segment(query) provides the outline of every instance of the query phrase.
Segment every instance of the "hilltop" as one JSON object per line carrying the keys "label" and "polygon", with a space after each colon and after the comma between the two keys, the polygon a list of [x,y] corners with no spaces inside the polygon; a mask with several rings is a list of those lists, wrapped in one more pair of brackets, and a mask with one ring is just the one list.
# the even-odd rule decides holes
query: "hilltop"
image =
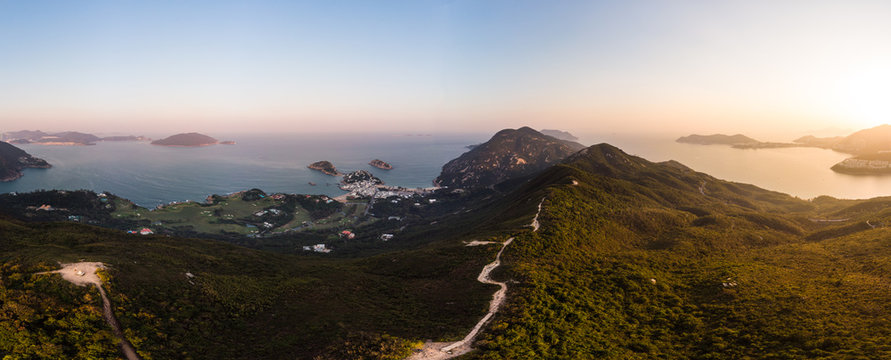
{"label": "hilltop", "polygon": [[15,146],[5,142],[0,141],[0,181],[10,181],[15,180],[22,176],[22,170],[25,168],[49,168],[52,166],[44,160],[34,157]]}
{"label": "hilltop", "polygon": [[152,141],[151,144],[156,145],[170,146],[191,147],[205,146],[217,144],[219,140],[203,134],[192,132],[194,133],[185,133],[173,135],[163,139]]}
{"label": "hilltop", "polygon": [[333,176],[337,176],[341,175],[334,165],[330,161],[326,161],[318,161],[306,166],[310,169],[319,171],[327,175]]}
{"label": "hilltop", "polygon": [[445,164],[441,173],[434,182],[441,186],[460,188],[487,187],[511,179],[531,175],[561,161],[568,156],[585,147],[580,144],[548,136],[528,127],[517,129],[506,129],[498,132],[490,140],[471,149],[457,158]]}

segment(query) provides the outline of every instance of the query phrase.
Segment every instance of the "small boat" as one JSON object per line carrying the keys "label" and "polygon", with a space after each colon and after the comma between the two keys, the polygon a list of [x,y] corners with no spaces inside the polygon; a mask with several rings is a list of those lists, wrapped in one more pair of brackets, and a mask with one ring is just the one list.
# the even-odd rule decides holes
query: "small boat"
{"label": "small boat", "polygon": [[317,184],[313,182],[308,182],[308,184],[312,186],[316,186]]}

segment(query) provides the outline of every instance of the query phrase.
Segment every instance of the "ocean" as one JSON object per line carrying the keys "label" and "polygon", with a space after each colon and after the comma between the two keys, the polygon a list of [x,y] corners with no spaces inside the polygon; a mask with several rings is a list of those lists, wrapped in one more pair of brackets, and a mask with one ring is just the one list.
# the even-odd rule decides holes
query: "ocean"
{"label": "ocean", "polygon": [[[156,146],[145,142],[101,142],[92,146],[53,146],[29,144],[18,146],[30,154],[46,160],[54,166],[50,169],[25,169],[23,178],[0,184],[0,192],[24,192],[42,189],[54,189],[106,191],[128,199],[142,206],[151,207],[175,201],[202,201],[210,194],[224,194],[256,188],[269,192],[339,195],[344,194],[337,186],[339,179],[307,168],[309,164],[322,160],[331,161],[341,172],[368,170],[389,185],[409,187],[430,187],[444,164],[467,150],[466,145],[484,142],[492,134],[426,135],[382,135],[378,134],[314,135],[259,135],[217,136],[222,140],[235,140],[237,145],[217,145],[193,148]],[[376,157],[393,165],[393,170],[383,170],[367,164]]]}
{"label": "ocean", "polygon": [[[222,140],[235,140],[238,144],[190,148],[154,146],[146,142],[101,142],[94,146],[70,146],[18,145],[24,150],[51,163],[52,169],[26,169],[24,177],[12,182],[0,183],[0,192],[23,192],[41,189],[54,189],[107,191],[131,200],[142,206],[151,207],[175,201],[202,201],[210,194],[224,194],[255,188],[270,192],[340,195],[345,193],[337,188],[338,179],[306,168],[311,162],[329,160],[341,171],[368,170],[390,185],[409,187],[429,187],[445,163],[468,150],[465,146],[486,141],[492,134],[477,134],[391,135],[372,134],[324,135],[253,135],[215,136]],[[822,195],[851,199],[891,195],[891,176],[857,176],[838,174],[830,170],[831,166],[849,156],[829,150],[804,148],[742,150],[720,145],[707,146],[675,143],[676,136],[652,136],[609,134],[580,134],[581,143],[588,145],[605,142],[652,161],[676,160],[694,169],[722,179],[752,184],[806,199]],[[375,157],[388,162],[395,168],[388,171],[367,165]]]}
{"label": "ocean", "polygon": [[755,185],[770,190],[781,192],[804,199],[810,199],[823,195],[844,199],[863,199],[891,195],[891,176],[869,175],[870,176],[840,174],[830,170],[831,166],[851,156],[830,150],[814,148],[737,149],[724,145],[700,145],[679,143],[675,141],[680,135],[587,134],[580,137],[583,144],[609,143],[622,149],[627,153],[655,161],[675,160],[697,171],[706,173],[716,178]]}

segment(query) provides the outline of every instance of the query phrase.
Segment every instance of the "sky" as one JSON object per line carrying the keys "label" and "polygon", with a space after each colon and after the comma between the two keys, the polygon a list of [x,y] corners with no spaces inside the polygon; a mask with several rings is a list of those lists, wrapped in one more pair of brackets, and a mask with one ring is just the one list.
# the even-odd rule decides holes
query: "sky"
{"label": "sky", "polygon": [[891,121],[891,2],[885,1],[568,1],[479,0],[343,1],[90,1],[0,0],[0,132],[31,129],[138,134],[142,132],[487,132],[523,126],[591,132],[743,133],[757,135],[817,132],[849,132]]}

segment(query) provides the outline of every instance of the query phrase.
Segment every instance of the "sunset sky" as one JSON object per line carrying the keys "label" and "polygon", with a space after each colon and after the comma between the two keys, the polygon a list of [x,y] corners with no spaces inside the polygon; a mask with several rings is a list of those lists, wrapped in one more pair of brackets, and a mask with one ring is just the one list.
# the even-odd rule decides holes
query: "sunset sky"
{"label": "sunset sky", "polygon": [[525,125],[583,132],[716,132],[760,134],[827,129],[855,130],[891,121],[891,1],[422,1],[4,1],[0,0],[0,131],[30,129],[133,133],[148,131],[384,131],[488,131]]}

